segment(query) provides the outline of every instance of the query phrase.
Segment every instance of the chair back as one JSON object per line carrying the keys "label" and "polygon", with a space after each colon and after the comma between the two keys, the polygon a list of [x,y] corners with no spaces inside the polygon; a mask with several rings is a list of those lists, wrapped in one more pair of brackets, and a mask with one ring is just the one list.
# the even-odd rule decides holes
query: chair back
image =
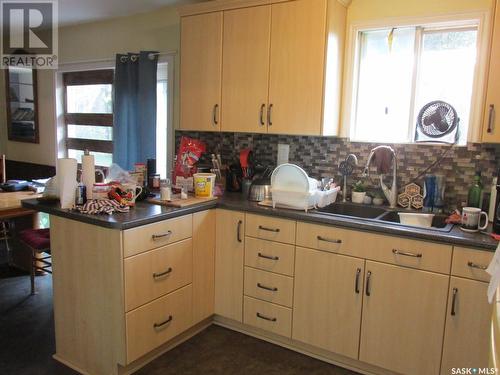
{"label": "chair back", "polygon": [[7,179],[6,176],[6,160],[5,155],[0,155],[0,183],[5,183]]}

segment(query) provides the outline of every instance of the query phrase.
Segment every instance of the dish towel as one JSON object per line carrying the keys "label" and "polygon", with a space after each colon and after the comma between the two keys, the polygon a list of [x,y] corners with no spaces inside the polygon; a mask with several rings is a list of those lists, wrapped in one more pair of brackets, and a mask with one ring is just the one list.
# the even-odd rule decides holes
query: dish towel
{"label": "dish towel", "polygon": [[491,275],[491,277],[487,292],[488,298],[490,305],[493,301],[494,296],[497,289],[500,285],[500,242],[493,257],[493,258],[486,270],[487,273]]}
{"label": "dish towel", "polygon": [[116,212],[122,213],[129,212],[130,208],[129,206],[120,205],[119,203],[113,200],[107,199],[102,199],[98,200],[92,199],[94,200],[88,200],[83,206],[78,206],[74,209],[82,213],[89,214],[106,214],[110,215]]}

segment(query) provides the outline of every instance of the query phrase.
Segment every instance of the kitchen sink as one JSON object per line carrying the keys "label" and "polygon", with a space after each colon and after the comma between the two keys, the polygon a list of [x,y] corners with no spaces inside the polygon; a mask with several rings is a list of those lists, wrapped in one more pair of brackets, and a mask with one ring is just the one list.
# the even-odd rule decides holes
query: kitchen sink
{"label": "kitchen sink", "polygon": [[358,204],[346,203],[335,203],[325,207],[316,209],[318,211],[327,214],[345,216],[368,219],[375,219],[387,212],[387,210],[383,208]]}
{"label": "kitchen sink", "polygon": [[446,215],[436,215],[433,217],[432,226],[428,228],[424,227],[415,226],[409,225],[405,225],[400,223],[400,219],[397,211],[385,211],[387,212],[377,218],[379,222],[380,221],[384,221],[401,226],[414,228],[418,228],[445,232],[449,232],[452,228],[453,224],[446,223]]}

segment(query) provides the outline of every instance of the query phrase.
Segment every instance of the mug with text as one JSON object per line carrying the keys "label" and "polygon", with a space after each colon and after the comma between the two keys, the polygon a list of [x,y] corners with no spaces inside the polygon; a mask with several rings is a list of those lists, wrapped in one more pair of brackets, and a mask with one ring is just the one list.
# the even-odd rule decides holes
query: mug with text
{"label": "mug with text", "polygon": [[[481,230],[485,230],[488,225],[488,214],[479,208],[473,207],[465,207],[462,209],[461,224],[461,228],[466,231],[470,231],[475,232]],[[485,220],[483,227],[480,225],[481,216],[484,216]]]}

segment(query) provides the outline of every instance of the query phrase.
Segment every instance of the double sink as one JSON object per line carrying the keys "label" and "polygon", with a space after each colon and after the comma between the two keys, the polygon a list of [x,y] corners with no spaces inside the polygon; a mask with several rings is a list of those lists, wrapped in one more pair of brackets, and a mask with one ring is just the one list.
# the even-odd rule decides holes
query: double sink
{"label": "double sink", "polygon": [[343,217],[348,217],[378,222],[408,228],[418,228],[426,230],[430,230],[444,232],[450,232],[454,224],[445,223],[446,215],[435,215],[433,219],[431,227],[421,227],[405,225],[400,223],[398,212],[409,212],[407,211],[390,209],[381,207],[369,206],[360,204],[348,203],[334,203],[323,208],[319,208],[315,211],[325,214]]}

